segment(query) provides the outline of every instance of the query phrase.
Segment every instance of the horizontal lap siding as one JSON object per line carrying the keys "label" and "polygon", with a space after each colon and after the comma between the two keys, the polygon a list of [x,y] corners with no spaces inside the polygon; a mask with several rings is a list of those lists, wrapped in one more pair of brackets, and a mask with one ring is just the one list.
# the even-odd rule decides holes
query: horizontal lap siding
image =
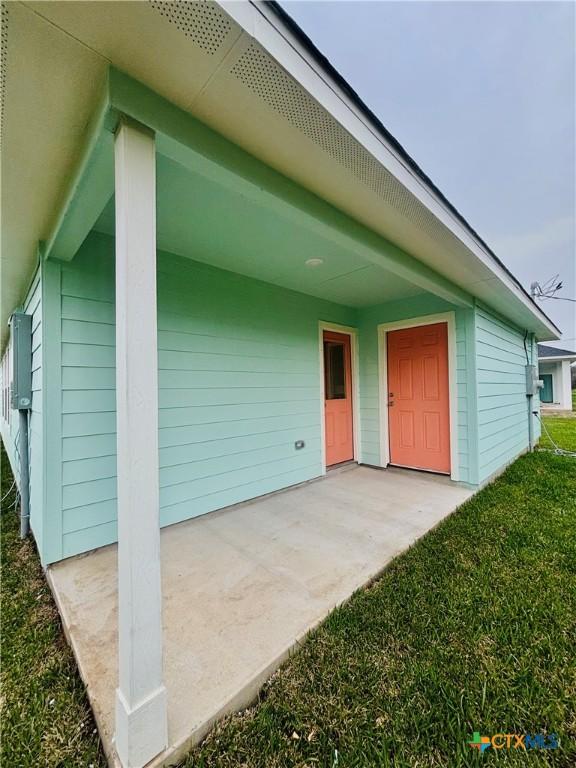
{"label": "horizontal lap siding", "polygon": [[[256,496],[320,475],[321,471],[318,339],[318,320],[322,318],[322,303],[226,273],[198,269],[177,259],[168,256],[159,263],[158,289],[159,305],[160,453],[160,491],[163,520],[170,523]],[[338,312],[340,321],[351,320],[346,310],[330,308],[329,313]],[[293,443],[301,438],[307,445],[302,451],[296,451]]]}
{"label": "horizontal lap siding", "polygon": [[[526,356],[523,335],[520,331],[486,309],[478,307],[476,311],[476,332],[477,346],[476,357],[478,404],[479,460],[480,481],[484,481],[528,447],[528,430],[527,403],[525,391],[525,374]],[[527,348],[530,355],[533,341],[529,340]]]}
{"label": "horizontal lap siding", "polygon": [[[533,420],[534,438],[535,442],[539,440],[542,432],[540,418],[539,419],[541,404],[539,391],[538,394],[533,400],[533,411],[537,412],[539,416],[533,416]],[[531,363],[538,365],[538,346],[536,338],[533,335],[532,339],[531,354]]]}
{"label": "horizontal lap siding", "polygon": [[[166,525],[316,477],[321,473],[318,320],[354,324],[354,314],[351,310],[162,253],[158,257],[159,452],[161,525]],[[62,383],[63,531],[65,556],[116,540],[115,358],[113,240],[92,235],[74,260],[62,270]],[[305,440],[305,448],[298,451],[293,447],[296,440]]]}
{"label": "horizontal lap siding", "polygon": [[25,311],[32,315],[32,407],[29,418],[30,486],[30,523],[40,550],[42,548],[43,526],[43,498],[44,494],[43,481],[43,415],[42,374],[42,289],[39,269],[25,306]]}
{"label": "horizontal lap siding", "polygon": [[[42,291],[40,270],[38,270],[33,280],[22,310],[32,316],[32,402],[29,417],[29,487],[30,523],[40,550],[42,539],[43,477],[42,383]],[[19,429],[19,412],[12,409],[10,425],[2,420],[2,435],[16,479],[19,485],[19,455],[18,451]]]}
{"label": "horizontal lap siding", "polygon": [[116,539],[116,479],[115,334],[114,277],[113,254],[102,241],[89,239],[71,263],[62,266],[61,289],[62,442],[62,515],[63,555],[67,556],[111,542]]}
{"label": "horizontal lap siding", "polygon": [[[7,419],[4,418],[4,413],[0,411],[0,432],[4,446],[15,480],[17,487],[19,487],[20,482],[19,459],[18,461],[17,447],[19,420],[18,412],[12,409],[9,403],[8,408]],[[11,362],[6,358],[11,358],[12,352],[11,347],[7,347],[4,353],[3,361],[6,367],[0,365],[0,377],[6,376],[7,382],[3,377],[1,382],[3,393],[6,386],[10,387],[10,382],[11,374],[7,367],[11,366]],[[12,390],[8,390],[8,397],[11,391]]]}

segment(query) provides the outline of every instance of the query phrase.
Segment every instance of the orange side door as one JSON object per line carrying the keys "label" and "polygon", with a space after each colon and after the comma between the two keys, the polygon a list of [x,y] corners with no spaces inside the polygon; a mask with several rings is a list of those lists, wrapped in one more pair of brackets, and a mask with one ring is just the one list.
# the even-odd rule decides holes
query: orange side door
{"label": "orange side door", "polygon": [[326,462],[327,466],[354,459],[353,434],[353,411],[350,338],[348,335],[325,331],[323,339],[324,357],[325,419],[325,434]]}
{"label": "orange side door", "polygon": [[391,464],[450,474],[450,424],[447,323],[440,323],[387,332],[388,406],[390,457]]}

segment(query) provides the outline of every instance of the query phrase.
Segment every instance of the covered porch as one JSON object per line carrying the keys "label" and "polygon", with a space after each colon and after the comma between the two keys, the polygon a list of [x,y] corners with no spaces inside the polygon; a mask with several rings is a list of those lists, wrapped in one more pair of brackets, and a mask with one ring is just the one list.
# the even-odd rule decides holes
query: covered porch
{"label": "covered porch", "polygon": [[[467,290],[322,197],[231,142],[127,75],[110,68],[100,107],[95,111],[83,157],[52,231],[40,247],[43,299],[45,436],[47,440],[41,554],[91,698],[108,756],[124,768],[161,764],[202,736],[218,716],[246,703],[295,644],[334,607],[381,570],[390,559],[455,508],[470,493],[450,480],[477,486],[475,443],[468,438],[475,418],[474,387],[467,366],[473,356],[473,300]],[[442,399],[444,466],[425,467],[446,474],[443,478],[380,471],[389,465],[386,332],[431,324],[443,328],[442,360],[430,375],[430,402]],[[350,460],[365,466],[323,479],[329,470],[323,330],[349,336]],[[391,202],[386,209],[416,253],[424,236],[418,225],[397,215]],[[235,509],[229,507],[292,486],[299,488]],[[441,430],[432,424],[431,452]]]}
{"label": "covered porch", "polygon": [[[167,694],[168,745],[149,765],[158,766],[175,761],[202,738],[217,719],[252,702],[260,687],[286,657],[331,610],[372,579],[397,555],[462,504],[472,493],[439,476],[403,470],[352,466],[330,471],[326,477],[263,498],[168,527],[161,531],[163,645],[164,651],[163,676]],[[63,561],[48,569],[49,580],[86,685],[106,753],[116,766],[114,745],[114,701],[118,678],[118,651],[117,546],[113,545]]]}
{"label": "covered porch", "polygon": [[[481,300],[519,327],[550,332],[514,279],[393,138],[318,61],[310,61],[267,3],[149,3],[99,3],[10,3],[10,25],[18,46],[8,85],[5,133],[13,144],[6,170],[6,251],[9,255],[3,314],[19,303],[37,262],[41,299],[40,431],[35,439],[42,451],[39,503],[32,505],[32,529],[85,678],[110,760],[131,768],[160,763],[202,735],[218,715],[246,703],[291,647],[329,611],[384,567],[388,560],[457,506],[480,481],[475,312]],[[443,478],[390,469],[386,335],[392,329],[442,324],[443,440],[447,447]],[[351,336],[354,462],[366,465],[335,475],[326,468],[322,328]],[[500,468],[503,453],[490,445],[485,471]],[[43,120],[29,121],[40,105]]]}
{"label": "covered porch", "polygon": [[[226,140],[119,72],[111,70],[108,97],[61,225],[45,246],[45,276],[58,295],[52,296],[53,326],[60,345],[59,378],[48,383],[62,393],[61,456],[61,486],[57,491],[62,512],[60,549],[51,557],[50,579],[88,688],[109,758],[131,768],[161,764],[203,736],[217,717],[248,702],[265,679],[309,629],[470,494],[448,479],[476,485],[468,426],[475,416],[465,363],[473,351],[470,334],[473,302],[468,293],[444,276]],[[445,413],[450,434],[445,478],[378,471],[390,463],[387,434],[388,391],[383,372],[386,329],[437,322],[446,328]],[[231,505],[323,477],[327,473],[322,328],[344,330],[351,335],[354,447],[350,459],[368,465],[232,510]]]}

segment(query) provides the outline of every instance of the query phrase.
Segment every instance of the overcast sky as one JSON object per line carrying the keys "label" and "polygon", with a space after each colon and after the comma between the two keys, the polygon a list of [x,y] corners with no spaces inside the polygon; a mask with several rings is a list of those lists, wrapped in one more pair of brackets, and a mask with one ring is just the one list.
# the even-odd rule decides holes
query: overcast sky
{"label": "overcast sky", "polygon": [[[404,0],[399,2],[323,2],[282,0],[282,5],[428,175],[528,289],[534,279],[542,283],[558,272],[565,285],[559,296],[576,299],[575,178],[575,5],[571,2],[424,2]],[[558,345],[576,349],[576,303],[548,300],[541,306],[565,334]]]}

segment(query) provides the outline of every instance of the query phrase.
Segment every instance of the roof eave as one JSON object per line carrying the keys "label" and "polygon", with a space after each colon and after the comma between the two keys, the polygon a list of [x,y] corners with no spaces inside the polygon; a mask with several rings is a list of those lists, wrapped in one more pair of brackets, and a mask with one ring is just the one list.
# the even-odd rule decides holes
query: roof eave
{"label": "roof eave", "polygon": [[[381,139],[396,156],[427,189],[437,202],[456,222],[463,236],[473,239],[476,245],[510,281],[518,298],[527,306],[549,336],[543,335],[538,337],[547,340],[558,340],[563,333],[541,309],[516,277],[496,255],[464,217],[446,197],[382,123],[324,55],[319,50],[305,33],[276,0],[266,0],[262,2],[248,0],[262,14],[262,6],[270,9],[275,17],[299,42],[309,58],[308,63],[312,68],[320,67],[325,77],[331,81],[334,88],[340,90],[352,103],[377,131]],[[219,3],[229,12],[230,4],[223,0]],[[267,14],[267,21],[273,23]]]}
{"label": "roof eave", "polygon": [[569,355],[571,356],[565,355],[567,356],[556,356],[538,357],[538,360],[544,362],[551,362],[567,360],[576,361],[576,355]]}

